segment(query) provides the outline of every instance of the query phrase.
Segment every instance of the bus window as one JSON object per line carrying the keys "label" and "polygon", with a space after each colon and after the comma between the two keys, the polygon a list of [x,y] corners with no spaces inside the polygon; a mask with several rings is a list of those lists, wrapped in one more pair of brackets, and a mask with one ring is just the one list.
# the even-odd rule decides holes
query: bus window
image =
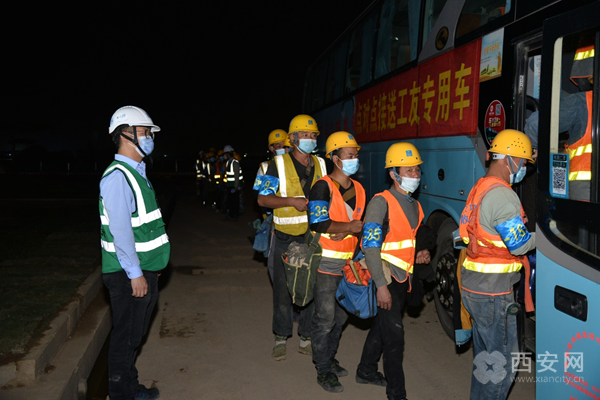
{"label": "bus window", "polygon": [[457,37],[460,37],[503,16],[509,12],[511,7],[511,0],[466,0],[459,19],[457,30]]}
{"label": "bus window", "polygon": [[330,102],[339,98],[344,94],[345,61],[348,48],[348,41],[346,40],[338,44],[329,57],[327,80],[327,96],[326,103]]}
{"label": "bus window", "polygon": [[423,38],[422,44],[425,44],[438,18],[447,0],[426,0],[425,5],[425,13],[423,23]]}
{"label": "bus window", "polygon": [[[563,37],[555,47],[555,60],[560,60],[560,67],[554,71],[552,94],[552,106],[549,143],[550,154],[556,154],[552,160],[564,153],[564,161],[568,164],[568,169],[552,169],[551,193],[556,197],[560,197],[561,190],[568,199],[584,202],[595,202],[595,197],[590,196],[592,181],[597,179],[596,171],[592,171],[593,159],[598,157],[597,152],[592,148],[593,94],[593,75],[595,59],[594,55],[596,36],[596,31],[585,31]],[[597,227],[579,225],[566,215],[557,212],[555,219],[555,234],[563,240],[567,240],[581,249],[594,251],[594,247],[590,245],[590,240],[597,232]]]}
{"label": "bus window", "polygon": [[[553,111],[558,117],[558,123],[556,131],[551,136],[550,148],[558,152],[566,153],[569,157],[568,196],[570,200],[590,201],[591,165],[592,154],[591,139],[591,116],[593,93],[592,79],[594,62],[594,32],[586,32],[564,37],[562,47],[560,56],[561,66],[560,84],[552,89],[561,88],[552,105]],[[555,57],[559,57],[558,53]]]}
{"label": "bus window", "polygon": [[383,5],[379,25],[377,43],[375,74],[375,78],[380,77],[402,66],[415,59],[417,54],[418,26],[420,6],[420,1],[416,0],[386,0]]}
{"label": "bus window", "polygon": [[377,12],[372,12],[367,18],[354,29],[351,35],[347,69],[347,74],[346,91],[351,92],[369,83],[372,78],[372,65],[374,37],[376,28]]}

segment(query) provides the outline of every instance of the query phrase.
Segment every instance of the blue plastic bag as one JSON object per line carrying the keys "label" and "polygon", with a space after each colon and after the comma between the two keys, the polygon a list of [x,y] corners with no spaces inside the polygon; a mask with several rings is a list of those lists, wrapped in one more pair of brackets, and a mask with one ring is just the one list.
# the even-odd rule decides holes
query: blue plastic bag
{"label": "blue plastic bag", "polygon": [[269,249],[269,237],[271,229],[272,221],[272,213],[267,218],[261,222],[258,220],[254,221],[253,226],[256,231],[253,247],[256,251],[263,252],[264,257],[268,257]]}
{"label": "blue plastic bag", "polygon": [[336,294],[336,298],[341,305],[349,312],[363,319],[374,317],[377,313],[376,288],[372,279],[369,279],[367,286],[348,282],[345,275],[344,275],[338,287]]}

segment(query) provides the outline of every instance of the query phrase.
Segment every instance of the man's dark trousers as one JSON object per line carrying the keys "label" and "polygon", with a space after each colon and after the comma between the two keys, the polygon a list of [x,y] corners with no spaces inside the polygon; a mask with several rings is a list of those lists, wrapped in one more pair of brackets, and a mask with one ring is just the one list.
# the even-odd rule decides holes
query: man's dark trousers
{"label": "man's dark trousers", "polygon": [[123,270],[118,272],[103,274],[103,281],[109,291],[113,322],[113,327],[110,338],[109,355],[109,393],[111,400],[131,400],[139,384],[137,377],[138,373],[135,363],[137,352],[142,340],[148,329],[152,313],[157,302],[158,296],[158,272],[142,271],[148,285],[148,293],[143,297],[132,297],[131,281]]}

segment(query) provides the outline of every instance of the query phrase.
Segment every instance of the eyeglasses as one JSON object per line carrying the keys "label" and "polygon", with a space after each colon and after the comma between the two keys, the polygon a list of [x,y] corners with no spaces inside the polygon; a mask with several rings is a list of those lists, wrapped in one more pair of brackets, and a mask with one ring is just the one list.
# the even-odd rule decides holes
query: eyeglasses
{"label": "eyeglasses", "polygon": [[153,141],[155,136],[154,133],[149,129],[143,133],[143,136],[146,138],[151,138]]}

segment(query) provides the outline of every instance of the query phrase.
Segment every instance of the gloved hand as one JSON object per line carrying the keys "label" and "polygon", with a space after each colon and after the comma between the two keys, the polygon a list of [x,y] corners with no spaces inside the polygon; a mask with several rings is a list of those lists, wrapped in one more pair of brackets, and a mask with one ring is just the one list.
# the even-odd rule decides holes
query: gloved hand
{"label": "gloved hand", "polygon": [[230,192],[233,193],[235,193],[235,189],[232,188]]}

